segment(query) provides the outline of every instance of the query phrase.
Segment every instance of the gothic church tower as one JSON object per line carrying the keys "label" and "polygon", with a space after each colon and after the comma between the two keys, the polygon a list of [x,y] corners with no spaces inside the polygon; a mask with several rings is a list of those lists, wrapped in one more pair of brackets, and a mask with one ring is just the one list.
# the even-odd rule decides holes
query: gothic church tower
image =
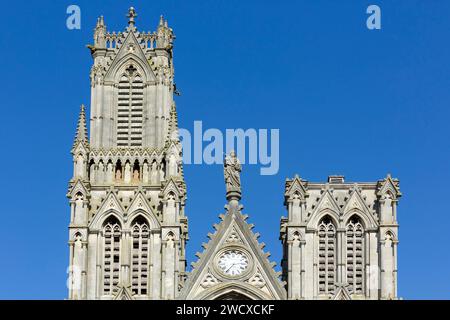
{"label": "gothic church tower", "polygon": [[282,263],[283,277],[287,284],[287,299],[334,299],[338,300],[363,299],[397,299],[397,258],[398,236],[397,205],[402,195],[399,188],[399,181],[388,175],[385,179],[374,182],[345,182],[343,176],[329,176],[328,182],[324,183],[306,181],[297,176],[286,180],[285,191],[285,200],[288,216],[281,219],[281,232],[280,237],[283,247],[283,259]]}
{"label": "gothic church tower", "polygon": [[130,7],[128,14],[128,27],[122,32],[107,32],[103,17],[98,19],[94,34],[94,44],[89,46],[93,59],[91,74],[90,136],[87,132],[85,107],[81,108],[75,140],[72,150],[74,169],[67,196],[70,203],[69,245],[70,249],[69,299],[175,299],[185,277],[185,243],[187,239],[187,219],[184,213],[186,190],[183,174],[181,146],[178,135],[177,114],[173,97],[174,92],[173,41],[175,36],[162,16],[156,32],[139,32],[135,25],[136,11]]}

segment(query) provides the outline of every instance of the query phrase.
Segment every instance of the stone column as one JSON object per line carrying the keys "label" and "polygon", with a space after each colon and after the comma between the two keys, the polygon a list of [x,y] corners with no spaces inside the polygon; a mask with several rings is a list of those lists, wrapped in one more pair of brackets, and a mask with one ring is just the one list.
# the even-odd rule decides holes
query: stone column
{"label": "stone column", "polygon": [[97,233],[97,246],[96,267],[96,299],[98,299],[103,295],[102,290],[103,275],[103,271],[102,267],[104,262],[104,256],[103,252],[104,248],[103,247],[104,245],[102,232]]}
{"label": "stone column", "polygon": [[152,299],[156,300],[160,300],[162,298],[161,293],[162,274],[161,269],[162,262],[161,233],[159,232],[153,232],[152,235],[153,250],[152,259],[152,265],[153,263],[152,272]]}
{"label": "stone column", "polygon": [[176,292],[177,279],[178,273],[176,269],[176,262],[178,259],[179,238],[178,234],[178,230],[172,228],[168,229],[167,228],[163,228],[162,232],[165,236],[162,243],[162,281],[163,279],[162,288],[162,299],[171,300],[175,298]]}
{"label": "stone column", "polygon": [[337,267],[337,271],[335,283],[343,283],[347,280],[343,277],[345,277],[345,273],[346,259],[344,250],[345,246],[345,242],[346,230],[345,228],[337,228],[336,241],[337,239],[336,257],[337,261],[336,262]]}
{"label": "stone column", "polygon": [[304,297],[303,289],[304,285],[304,263],[303,259],[304,253],[303,253],[305,241],[302,239],[300,231],[298,228],[288,228],[288,238],[287,242],[288,248],[288,292],[288,299],[303,299]]}
{"label": "stone column", "polygon": [[121,272],[119,282],[119,284],[129,285],[130,275],[129,268],[130,270],[130,252],[131,248],[130,239],[130,231],[128,230],[124,230],[122,231],[121,242],[120,254],[121,268]]}

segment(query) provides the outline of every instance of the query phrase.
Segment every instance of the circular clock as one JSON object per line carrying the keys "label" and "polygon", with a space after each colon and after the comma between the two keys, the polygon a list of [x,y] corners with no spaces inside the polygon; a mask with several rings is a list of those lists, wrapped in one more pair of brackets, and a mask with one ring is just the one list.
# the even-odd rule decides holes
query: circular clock
{"label": "circular clock", "polygon": [[245,253],[236,249],[228,250],[223,252],[219,257],[218,262],[218,266],[221,271],[226,275],[231,276],[237,276],[241,275],[245,271],[246,271],[249,265],[249,260]]}

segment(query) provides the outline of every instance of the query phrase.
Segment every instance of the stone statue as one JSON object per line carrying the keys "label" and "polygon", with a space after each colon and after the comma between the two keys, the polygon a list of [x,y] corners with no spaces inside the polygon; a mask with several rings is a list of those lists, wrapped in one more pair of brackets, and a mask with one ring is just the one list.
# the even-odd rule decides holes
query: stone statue
{"label": "stone statue", "polygon": [[133,181],[135,182],[139,182],[140,178],[139,180],[140,176],[139,171],[140,170],[134,169],[133,174]]}
{"label": "stone statue", "polygon": [[169,157],[168,158],[168,167],[167,165],[168,172],[168,176],[177,176],[178,174],[178,162],[176,157],[174,153],[171,153]]}
{"label": "stone statue", "polygon": [[165,181],[164,163],[161,163],[160,165],[159,174],[160,182]]}
{"label": "stone statue", "polygon": [[151,171],[151,184],[157,184],[158,182],[158,172],[156,160],[152,162]]}
{"label": "stone statue", "polygon": [[231,151],[230,154],[225,157],[224,166],[224,175],[226,187],[227,194],[231,192],[235,192],[239,194],[241,193],[241,184],[240,180],[241,164],[234,151]]}
{"label": "stone statue", "polygon": [[117,168],[115,176],[115,180],[118,181],[120,181],[122,177],[121,169],[119,168]]}

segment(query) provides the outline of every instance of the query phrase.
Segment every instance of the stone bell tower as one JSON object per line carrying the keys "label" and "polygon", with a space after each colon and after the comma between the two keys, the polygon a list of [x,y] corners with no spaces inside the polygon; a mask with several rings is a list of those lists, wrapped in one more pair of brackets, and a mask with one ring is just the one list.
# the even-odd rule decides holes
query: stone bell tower
{"label": "stone bell tower", "polygon": [[161,16],[156,32],[139,32],[135,25],[137,15],[133,7],[128,11],[128,26],[121,32],[108,32],[103,17],[98,19],[94,32],[94,44],[88,46],[94,61],[90,74],[91,84],[90,133],[88,137],[85,106],[81,107],[75,140],[72,150],[74,170],[69,186],[68,196],[71,209],[69,231],[70,264],[69,273],[69,299],[175,299],[185,279],[185,243],[187,239],[187,219],[184,212],[186,196],[186,188],[183,175],[181,144],[179,140],[176,106],[173,97],[174,92],[173,41],[175,37],[166,20]]}

